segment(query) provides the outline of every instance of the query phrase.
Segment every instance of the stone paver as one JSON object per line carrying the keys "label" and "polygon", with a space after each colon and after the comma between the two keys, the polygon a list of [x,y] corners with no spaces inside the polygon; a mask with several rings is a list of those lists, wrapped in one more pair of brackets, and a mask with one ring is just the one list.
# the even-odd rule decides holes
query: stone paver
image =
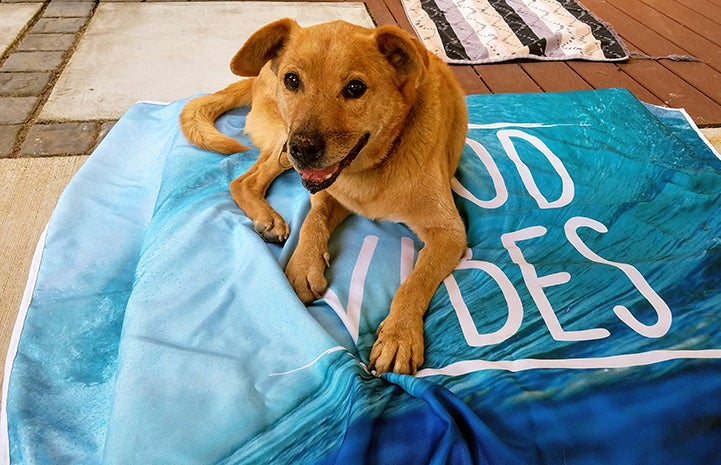
{"label": "stone paver", "polygon": [[86,18],[47,18],[43,17],[31,28],[30,33],[74,33],[79,31],[86,23]]}
{"label": "stone paver", "polygon": [[113,122],[106,122],[101,124],[98,136],[98,140],[101,141],[107,134],[112,128],[115,125],[116,121],[111,121]]}
{"label": "stone paver", "polygon": [[32,71],[48,71],[57,69],[62,64],[65,51],[38,51],[36,52],[18,52],[10,54],[0,71],[5,72]]}
{"label": "stone paver", "polygon": [[0,125],[0,157],[6,157],[11,154],[16,139],[18,134],[22,128],[22,125]]}
{"label": "stone paver", "polygon": [[68,50],[73,44],[76,38],[76,34],[66,33],[49,33],[45,34],[28,34],[19,44],[16,51],[49,51]]}
{"label": "stone paver", "polygon": [[99,124],[92,122],[82,122],[60,123],[36,124],[31,128],[19,155],[28,156],[69,155],[87,154],[95,145],[99,129]]}
{"label": "stone paver", "polygon": [[52,76],[52,72],[32,72],[16,73],[0,72],[0,96],[35,96],[41,94],[47,86]]}
{"label": "stone paver", "polygon": [[52,1],[43,13],[43,17],[88,17],[95,7],[95,2],[77,1]]}
{"label": "stone paver", "polygon": [[34,110],[38,99],[37,97],[0,97],[0,125],[22,124],[27,120]]}

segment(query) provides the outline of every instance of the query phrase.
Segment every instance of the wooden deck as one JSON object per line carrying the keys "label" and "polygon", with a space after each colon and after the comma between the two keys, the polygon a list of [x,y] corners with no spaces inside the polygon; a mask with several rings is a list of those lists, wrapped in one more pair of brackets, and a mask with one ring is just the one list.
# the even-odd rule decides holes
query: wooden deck
{"label": "wooden deck", "polygon": [[[624,41],[629,50],[653,57],[666,57],[672,55],[689,55],[699,60],[694,62],[635,58],[622,63],[601,63],[576,61],[556,62],[522,61],[474,66],[453,66],[467,93],[504,93],[547,92],[622,87],[629,89],[642,101],[677,108],[685,108],[700,127],[721,126],[721,0],[580,0],[583,4],[597,16],[612,26]],[[409,31],[413,31],[399,0],[365,0],[378,25],[396,24]]]}

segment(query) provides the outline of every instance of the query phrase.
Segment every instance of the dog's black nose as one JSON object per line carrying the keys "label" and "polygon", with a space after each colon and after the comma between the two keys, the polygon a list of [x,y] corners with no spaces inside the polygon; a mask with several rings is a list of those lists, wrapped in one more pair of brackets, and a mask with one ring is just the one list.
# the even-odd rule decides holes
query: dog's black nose
{"label": "dog's black nose", "polygon": [[299,163],[303,168],[311,165],[322,157],[325,149],[325,144],[324,140],[318,132],[313,131],[311,132],[301,132],[293,133],[290,138],[288,144],[289,155]]}

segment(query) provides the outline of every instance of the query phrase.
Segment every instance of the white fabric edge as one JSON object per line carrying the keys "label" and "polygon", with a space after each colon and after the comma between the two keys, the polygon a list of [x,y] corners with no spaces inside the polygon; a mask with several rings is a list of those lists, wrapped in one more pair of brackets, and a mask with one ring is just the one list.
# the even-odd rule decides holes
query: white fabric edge
{"label": "white fabric edge", "polygon": [[683,116],[691,128],[695,131],[698,136],[717,158],[721,161],[721,155],[714,145],[711,143],[694,121],[688,112],[683,108],[673,108],[657,105],[651,104],[647,104],[667,111],[671,111],[679,113]]}
{"label": "white fabric edge", "polygon": [[479,359],[455,362],[441,368],[424,368],[416,373],[416,377],[424,377],[441,375],[448,376],[459,376],[479,371],[490,370],[498,370],[512,372],[518,372],[542,369],[618,369],[645,366],[669,361],[689,359],[721,359],[721,349],[678,350],[671,349],[667,350],[654,350],[645,352],[599,357],[560,359],[525,359],[492,361]]}
{"label": "white fabric edge", "polygon": [[46,225],[39,239],[34,252],[25,288],[9,344],[5,362],[2,390],[2,403],[0,409],[0,463],[10,463],[9,446],[9,434],[7,412],[7,401],[9,386],[10,376],[17,351],[27,312],[31,303],[44,250],[46,237],[48,226]]}
{"label": "white fabric edge", "polygon": [[144,100],[139,100],[134,103],[134,105],[139,104],[146,104],[157,105],[166,106],[173,102],[171,101],[164,101]]}
{"label": "white fabric edge", "polygon": [[689,124],[694,130],[701,139],[718,159],[721,160],[721,155],[714,145],[712,144],[701,130],[695,123],[691,117],[685,109],[682,108],[677,110],[677,111],[681,112]]}

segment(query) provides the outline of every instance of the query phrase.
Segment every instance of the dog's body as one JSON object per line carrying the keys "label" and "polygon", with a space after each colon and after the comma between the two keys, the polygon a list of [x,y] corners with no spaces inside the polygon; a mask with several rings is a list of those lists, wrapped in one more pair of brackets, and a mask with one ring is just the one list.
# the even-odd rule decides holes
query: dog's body
{"label": "dog's body", "polygon": [[311,193],[311,209],[301,228],[299,242],[287,266],[285,273],[300,299],[307,303],[319,298],[328,285],[323,273],[328,263],[327,242],[335,227],[352,212],[373,219],[405,223],[424,243],[413,271],[397,290],[388,316],[381,324],[369,360],[377,372],[415,373],[424,360],[423,316],[436,289],[457,264],[466,248],[465,228],[452,199],[450,181],[456,169],[465,140],[467,124],[467,112],[462,91],[449,67],[429,52],[411,35],[393,26],[369,29],[339,21],[301,29],[294,21],[286,19],[267,25],[252,36],[231,61],[231,70],[238,75],[255,77],[240,81],[219,92],[192,100],[181,113],[181,126],[189,140],[204,148],[225,153],[247,150],[238,141],[218,133],[213,124],[217,117],[234,107],[252,105],[244,127],[254,144],[262,149],[258,160],[247,172],[231,183],[231,195],[242,210],[254,221],[255,229],[268,241],[284,241],[288,235],[288,225],[263,197],[274,179],[292,165],[300,174],[304,185]]}

